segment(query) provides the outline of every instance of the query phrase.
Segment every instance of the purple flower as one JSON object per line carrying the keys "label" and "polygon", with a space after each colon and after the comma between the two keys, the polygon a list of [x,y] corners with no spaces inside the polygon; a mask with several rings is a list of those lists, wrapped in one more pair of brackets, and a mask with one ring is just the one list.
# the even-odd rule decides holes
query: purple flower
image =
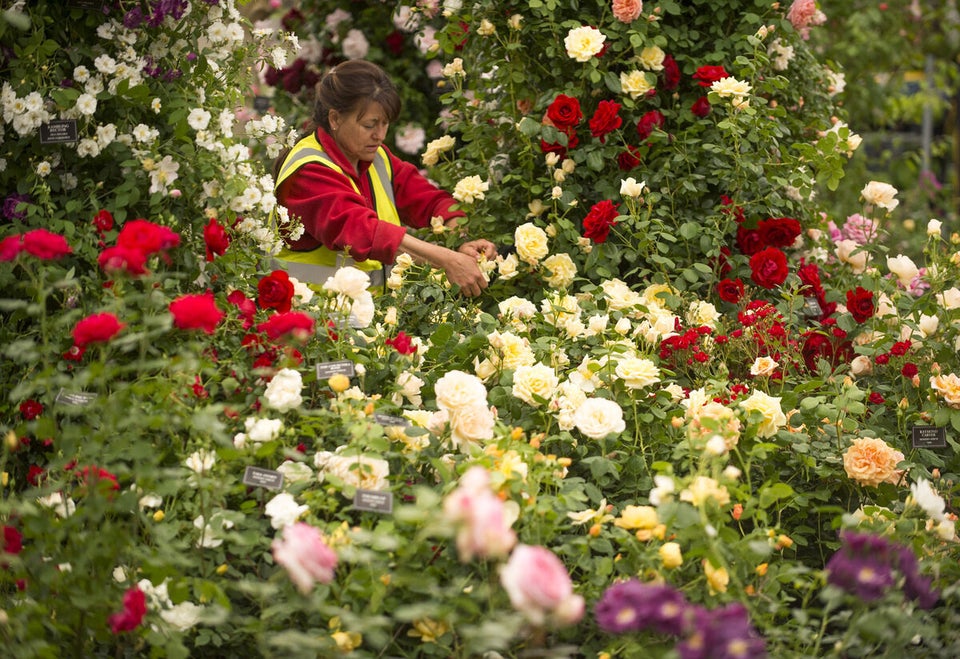
{"label": "purple flower", "polygon": [[595,616],[600,627],[608,632],[623,633],[649,629],[664,634],[682,635],[689,606],[682,593],[667,585],[645,584],[634,578],[627,581],[615,584],[608,588],[595,606]]}
{"label": "purple flower", "polygon": [[143,10],[139,7],[134,7],[125,14],[122,22],[125,27],[132,30],[137,28],[143,23],[144,19]]}
{"label": "purple flower", "polygon": [[698,606],[692,608],[689,622],[690,634],[675,647],[681,659],[758,659],[767,656],[765,642],[756,632],[750,622],[747,610],[741,603],[735,602],[714,610],[709,610]]}
{"label": "purple flower", "polygon": [[22,220],[26,218],[27,214],[26,210],[18,210],[18,207],[21,203],[28,204],[32,202],[32,198],[27,194],[22,194],[14,193],[5,198],[3,205],[3,216],[9,220]]}

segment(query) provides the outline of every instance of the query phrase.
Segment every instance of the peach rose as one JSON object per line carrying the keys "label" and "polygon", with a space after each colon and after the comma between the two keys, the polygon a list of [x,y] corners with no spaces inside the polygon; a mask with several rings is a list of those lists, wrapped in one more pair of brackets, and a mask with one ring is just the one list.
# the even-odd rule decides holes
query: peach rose
{"label": "peach rose", "polygon": [[843,464],[848,477],[863,485],[875,487],[884,482],[895,483],[899,480],[902,474],[902,470],[897,470],[897,464],[904,459],[903,453],[891,447],[880,438],[855,438],[852,445],[843,453]]}

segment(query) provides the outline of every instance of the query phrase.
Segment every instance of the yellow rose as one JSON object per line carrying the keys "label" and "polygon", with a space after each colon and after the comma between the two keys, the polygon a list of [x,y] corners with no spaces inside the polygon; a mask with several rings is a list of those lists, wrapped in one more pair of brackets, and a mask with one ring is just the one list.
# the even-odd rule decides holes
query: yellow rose
{"label": "yellow rose", "polygon": [[542,363],[538,363],[530,366],[520,366],[514,372],[512,394],[516,397],[533,406],[537,407],[541,405],[540,398],[549,401],[559,386],[559,380],[553,368]]}
{"label": "yellow rose", "polygon": [[747,413],[756,412],[761,413],[763,417],[757,430],[757,437],[773,437],[780,428],[786,424],[786,417],[782,411],[779,397],[772,397],[761,391],[755,391],[750,397],[739,404]]}
{"label": "yellow rose", "polygon": [[545,231],[531,223],[526,223],[516,228],[514,237],[518,255],[520,259],[532,265],[537,265],[548,253],[547,235]]}
{"label": "yellow rose", "polygon": [[713,567],[709,560],[703,560],[703,566],[709,589],[712,594],[726,592],[729,582],[729,575],[726,569],[721,567],[717,568]]}
{"label": "yellow rose", "polygon": [[617,377],[621,379],[628,388],[633,389],[638,389],[650,386],[660,381],[660,370],[651,360],[644,358],[626,358],[618,360],[615,372]]}
{"label": "yellow rose", "polygon": [[575,264],[569,255],[565,253],[561,253],[547,257],[542,264],[545,270],[545,280],[552,288],[559,289],[565,289],[571,285],[577,273],[577,269]]}
{"label": "yellow rose", "polygon": [[644,47],[639,56],[639,61],[646,70],[655,71],[659,71],[663,69],[663,63],[665,56],[664,50],[656,46]]}
{"label": "yellow rose", "polygon": [[682,551],[679,544],[675,542],[667,542],[662,545],[658,551],[659,556],[665,569],[673,569],[682,565],[683,561]]}
{"label": "yellow rose", "polygon": [[724,486],[719,485],[717,481],[711,478],[703,476],[697,476],[688,487],[680,493],[680,499],[696,506],[701,506],[709,499],[714,499],[719,506],[727,505],[730,501],[729,493]]}
{"label": "yellow rose", "polygon": [[651,506],[644,506],[628,505],[623,510],[620,515],[614,522],[617,527],[628,529],[652,529],[659,524],[659,520],[656,509]]}
{"label": "yellow rose", "polygon": [[643,71],[635,70],[630,72],[621,72],[620,77],[621,86],[623,92],[628,94],[635,99],[645,95],[655,88]]}
{"label": "yellow rose", "polygon": [[482,180],[480,176],[473,175],[461,179],[455,186],[452,196],[463,204],[470,204],[477,200],[481,200],[485,198],[484,194],[489,188],[489,183]]}

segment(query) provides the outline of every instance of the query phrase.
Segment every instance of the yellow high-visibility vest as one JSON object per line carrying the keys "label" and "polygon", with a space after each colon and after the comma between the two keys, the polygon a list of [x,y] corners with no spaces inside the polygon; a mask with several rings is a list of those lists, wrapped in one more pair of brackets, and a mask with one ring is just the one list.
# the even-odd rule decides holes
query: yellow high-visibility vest
{"label": "yellow high-visibility vest", "polygon": [[[275,258],[295,276],[303,281],[310,281],[321,284],[340,267],[349,266],[368,272],[381,269],[383,264],[373,259],[356,262],[345,253],[334,251],[322,245],[313,250],[299,251],[284,248]],[[368,170],[374,195],[376,212],[380,220],[396,225],[401,225],[393,190],[393,170],[386,150],[381,146]],[[298,142],[284,159],[275,183],[275,192],[284,181],[301,167],[310,163],[320,163],[345,176],[343,169],[337,165],[312,133]],[[356,192],[361,193],[355,181],[347,176]]]}

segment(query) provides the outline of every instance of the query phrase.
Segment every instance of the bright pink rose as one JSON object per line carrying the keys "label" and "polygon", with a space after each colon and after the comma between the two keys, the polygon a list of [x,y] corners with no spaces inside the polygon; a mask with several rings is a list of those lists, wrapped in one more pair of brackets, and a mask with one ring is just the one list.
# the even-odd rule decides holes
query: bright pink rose
{"label": "bright pink rose", "polygon": [[58,259],[73,252],[63,235],[56,234],[44,229],[36,229],[23,234],[23,250],[36,257],[43,260]]}
{"label": "bright pink rose", "polygon": [[24,248],[22,235],[16,234],[4,238],[0,243],[0,262],[6,262],[14,260]]}
{"label": "bright pink rose", "polygon": [[310,593],[316,582],[331,583],[338,560],[336,554],[325,542],[319,530],[305,523],[296,522],[283,528],[282,537],[274,539],[271,546],[274,559],[280,565],[286,569],[290,578],[300,591],[305,594]]}
{"label": "bright pink rose", "polygon": [[101,209],[94,217],[92,221],[93,225],[100,234],[102,234],[110,230],[114,227],[114,219],[111,213],[107,210]]}
{"label": "bright pink rose", "polygon": [[521,613],[534,625],[542,625],[549,620],[561,624],[574,624],[582,618],[584,611],[584,601],[582,597],[574,593],[572,583],[566,568],[556,555],[545,547],[520,544],[515,548],[506,564],[500,570],[500,581],[510,598],[513,607]]}
{"label": "bright pink rose", "polygon": [[200,329],[208,334],[212,334],[225,315],[217,306],[212,293],[203,294],[189,294],[181,296],[170,303],[169,309],[174,318],[174,324],[177,328],[185,330]]}
{"label": "bright pink rose", "polygon": [[117,613],[111,614],[108,619],[112,632],[115,634],[125,631],[131,631],[140,625],[147,611],[145,595],[136,585],[125,592],[123,599],[123,610]]}
{"label": "bright pink rose", "polygon": [[106,274],[111,275],[122,272],[132,275],[142,275],[146,273],[145,267],[147,255],[142,250],[117,245],[104,249],[98,257],[98,263],[100,267]]}
{"label": "bright pink rose", "polygon": [[639,17],[643,9],[643,5],[642,0],[613,0],[612,5],[612,12],[614,17],[618,20],[625,23],[631,23]]}
{"label": "bright pink rose", "polygon": [[88,316],[78,321],[72,332],[74,345],[82,349],[93,343],[105,343],[111,340],[125,325],[119,321],[114,314],[105,312]]}

